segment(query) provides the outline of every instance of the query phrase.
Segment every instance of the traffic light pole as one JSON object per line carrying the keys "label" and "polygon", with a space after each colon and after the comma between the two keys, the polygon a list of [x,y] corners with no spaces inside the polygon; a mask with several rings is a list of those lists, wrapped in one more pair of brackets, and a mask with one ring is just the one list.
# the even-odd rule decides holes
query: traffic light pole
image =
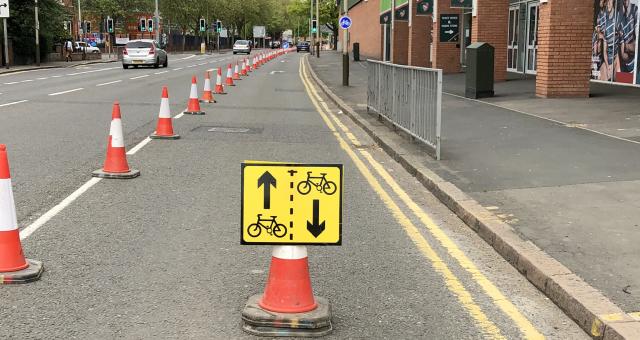
{"label": "traffic light pole", "polygon": [[160,28],[159,21],[159,13],[158,0],[155,0],[155,25],[154,29],[156,30],[155,35],[155,39],[158,44],[160,44],[160,31],[159,26]]}
{"label": "traffic light pole", "polygon": [[7,25],[7,18],[3,18],[3,23],[4,43],[4,53],[5,57],[6,69],[9,69],[10,66],[8,65],[10,64],[8,50],[8,44]]}
{"label": "traffic light pole", "polygon": [[36,65],[40,67],[40,51],[39,32],[39,27],[38,6],[38,0],[35,0],[35,34],[36,54]]}
{"label": "traffic light pole", "polygon": [[320,34],[320,24],[319,17],[320,19],[319,12],[320,0],[316,0],[316,37],[317,43],[316,41],[317,47],[317,58],[321,57],[320,56],[320,48],[322,40],[321,41]]}

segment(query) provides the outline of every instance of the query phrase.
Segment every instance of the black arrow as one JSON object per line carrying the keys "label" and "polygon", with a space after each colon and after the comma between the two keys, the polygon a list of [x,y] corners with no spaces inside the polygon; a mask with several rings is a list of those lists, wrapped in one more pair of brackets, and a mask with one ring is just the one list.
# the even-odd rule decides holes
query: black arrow
{"label": "black arrow", "polygon": [[6,3],[2,3],[4,4],[0,4],[0,7],[8,7],[8,4]]}
{"label": "black arrow", "polygon": [[264,186],[264,209],[270,209],[270,189],[272,185],[275,189],[276,187],[276,180],[267,170],[258,180],[258,189],[260,186]]}
{"label": "black arrow", "polygon": [[325,220],[321,223],[319,223],[319,200],[313,200],[313,223],[312,223],[308,221],[307,224],[307,228],[310,233],[315,237],[317,238],[325,229]]}

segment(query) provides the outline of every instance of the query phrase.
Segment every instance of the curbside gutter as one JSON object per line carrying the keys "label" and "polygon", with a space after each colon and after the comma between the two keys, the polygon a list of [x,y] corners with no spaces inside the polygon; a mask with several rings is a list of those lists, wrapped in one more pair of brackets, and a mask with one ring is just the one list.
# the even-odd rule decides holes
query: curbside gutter
{"label": "curbside gutter", "polygon": [[420,157],[413,155],[400,144],[388,137],[390,130],[385,126],[376,126],[365,120],[320,80],[306,58],[303,59],[314,81],[333,102],[360,127],[364,129],[384,151],[397,161],[425,187],[499,253],[505,259],[560,308],[594,339],[611,340],[640,340],[640,322],[628,315],[601,293],[531,242],[523,240],[512,228],[450,182],[446,181],[422,164]]}

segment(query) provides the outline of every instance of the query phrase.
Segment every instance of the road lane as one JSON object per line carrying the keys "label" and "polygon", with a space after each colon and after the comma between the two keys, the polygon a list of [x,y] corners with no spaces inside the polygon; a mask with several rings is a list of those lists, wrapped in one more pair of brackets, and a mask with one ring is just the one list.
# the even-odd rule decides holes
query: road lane
{"label": "road lane", "polygon": [[[100,181],[25,241],[25,252],[31,257],[45,261],[47,271],[39,283],[0,291],[0,317],[3,321],[0,336],[11,338],[177,338],[251,339],[239,328],[240,312],[248,296],[263,290],[271,248],[238,246],[240,162],[251,159],[297,162],[336,162],[345,164],[344,242],[342,247],[310,247],[310,264],[315,293],[332,301],[335,331],[329,338],[405,338],[446,339],[523,338],[522,328],[497,303],[425,226],[374,167],[367,166],[374,181],[359,170],[368,160],[355,161],[348,153],[366,149],[421,210],[426,212],[460,250],[542,334],[553,339],[584,339],[584,334],[498,255],[371,141],[366,134],[343,116],[336,116],[355,138],[328,128],[307,95],[298,75],[298,56],[288,56],[289,63],[271,63],[241,82],[216,104],[204,105],[206,116],[185,116],[175,123],[176,132],[184,137],[177,141],[152,141],[130,158],[144,173],[133,181]],[[500,332],[488,331],[458,298],[448,287],[454,276],[488,320]],[[441,260],[434,263],[426,259],[412,237],[422,237]],[[251,128],[251,133],[231,134],[207,132],[214,126]],[[416,229],[417,235],[408,235],[396,215],[399,210]],[[437,262],[448,267],[452,277],[443,280]],[[388,196],[385,200],[370,183],[377,183]],[[398,206],[395,212],[388,209],[390,200]],[[327,110],[335,114],[337,110],[327,103]]]}

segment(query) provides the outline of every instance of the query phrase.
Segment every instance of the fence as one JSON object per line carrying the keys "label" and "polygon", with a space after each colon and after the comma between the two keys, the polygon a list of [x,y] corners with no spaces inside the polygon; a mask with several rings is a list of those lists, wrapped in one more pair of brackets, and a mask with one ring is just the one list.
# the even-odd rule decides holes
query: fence
{"label": "fence", "polygon": [[372,110],[395,126],[433,149],[436,159],[440,160],[441,140],[441,112],[442,90],[442,70],[400,65],[372,60],[368,60],[367,66],[368,72],[367,109]]}

